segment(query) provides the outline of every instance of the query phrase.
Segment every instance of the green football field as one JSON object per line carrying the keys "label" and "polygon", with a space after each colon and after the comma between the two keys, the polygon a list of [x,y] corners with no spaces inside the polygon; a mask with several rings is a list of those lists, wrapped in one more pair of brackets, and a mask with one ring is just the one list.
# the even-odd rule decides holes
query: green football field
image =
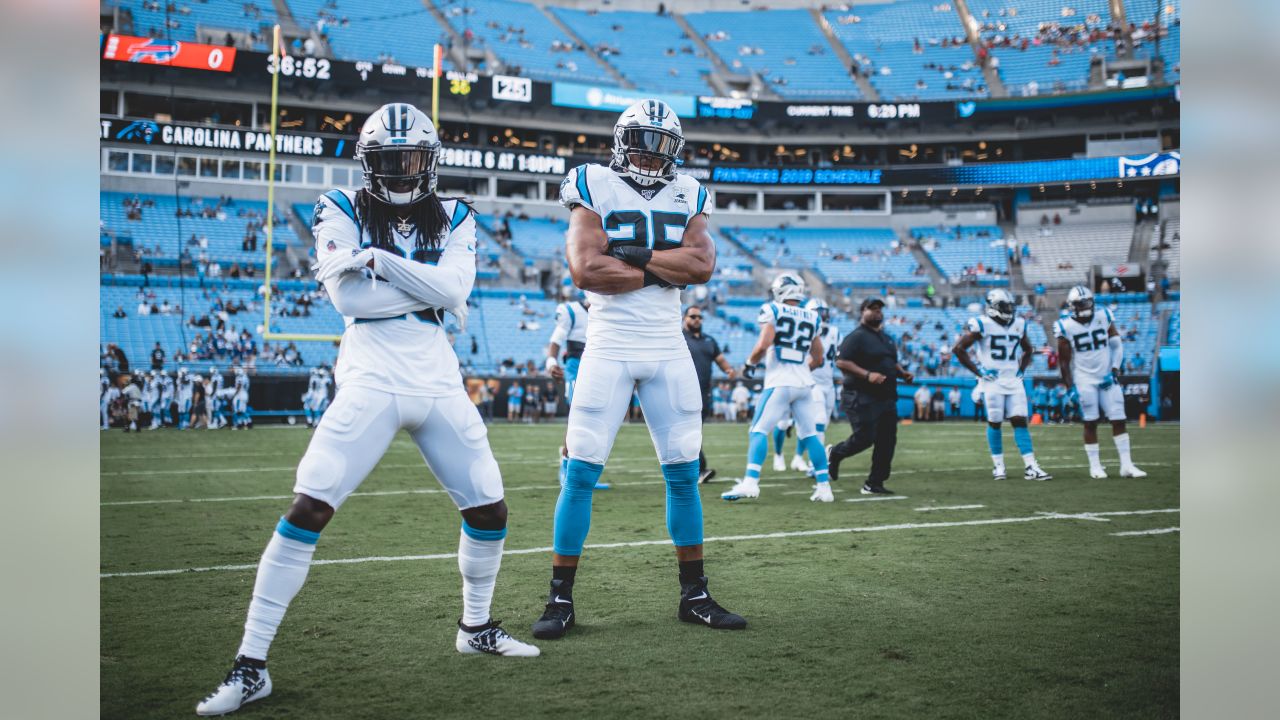
{"label": "green football field", "polygon": [[[1037,455],[1053,482],[992,481],[983,424],[959,422],[901,427],[890,499],[858,494],[870,453],[844,462],[834,504],[810,503],[808,482],[797,473],[763,473],[761,499],[730,504],[718,497],[743,470],[747,437],[745,425],[708,425],[704,447],[721,476],[703,487],[710,592],[725,606],[750,620],[743,632],[714,631],[677,622],[678,582],[664,522],[664,489],[645,427],[624,426],[604,474],[614,489],[596,492],[592,528],[575,589],[579,625],[564,640],[543,642],[536,660],[458,655],[453,646],[461,604],[456,558],[459,517],[404,434],[322,535],[307,585],[292,604],[269,657],[275,693],[236,714],[248,718],[606,717],[611,718],[984,718],[1176,717],[1179,709],[1179,427],[1132,428],[1134,461],[1151,474],[1146,480],[1120,479],[1108,430],[1102,430],[1103,458],[1113,478],[1089,480],[1079,427],[1034,427]],[[223,678],[236,651],[260,553],[289,500],[295,466],[311,435],[306,429],[261,427],[252,431],[103,433],[101,449],[101,715],[113,719],[194,717],[194,705]],[[497,426],[489,434],[508,492],[510,528],[492,614],[522,640],[545,603],[557,486],[555,458],[565,426]],[[1005,446],[1011,471],[1021,466],[1007,428]]]}

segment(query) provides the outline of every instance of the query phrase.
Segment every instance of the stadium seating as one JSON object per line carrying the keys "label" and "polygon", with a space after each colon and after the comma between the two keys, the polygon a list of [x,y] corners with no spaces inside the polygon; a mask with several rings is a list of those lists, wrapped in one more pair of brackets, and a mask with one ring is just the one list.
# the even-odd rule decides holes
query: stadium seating
{"label": "stadium seating", "polygon": [[[935,0],[901,0],[892,3],[855,6],[847,10],[828,10],[823,14],[835,34],[857,61],[884,100],[949,100],[989,96],[980,67],[976,65],[973,50],[967,42],[958,16],[951,3],[940,3]],[[963,42],[951,44],[957,38]]]}
{"label": "stadium seating", "polygon": [[1166,341],[1166,345],[1173,346],[1180,346],[1180,309],[1175,309],[1170,316],[1167,330]]}
{"label": "stadium seating", "polygon": [[437,0],[436,4],[446,16],[455,31],[463,35],[469,30],[477,39],[477,45],[489,49],[508,65],[518,67],[521,75],[543,81],[572,81],[615,84],[612,77],[590,54],[580,49],[560,50],[553,49],[558,43],[573,49],[574,42],[536,6],[530,3],[507,0]]}
{"label": "stadium seating", "polygon": [[711,94],[711,89],[702,75],[712,71],[712,64],[670,16],[646,12],[591,12],[554,7],[553,12],[588,44],[596,48],[604,45],[618,52],[605,57],[623,76],[641,90],[671,92],[695,96]]}
{"label": "stadium seating", "polygon": [[1019,225],[1017,239],[1030,245],[1032,255],[1023,262],[1023,276],[1028,284],[1042,283],[1047,286],[1078,285],[1086,280],[1092,264],[1103,263],[1121,263],[1127,260],[1128,251],[1133,240],[1134,226],[1130,223],[1108,223],[1074,224],[1067,223],[1055,226]]}
{"label": "stadium seating", "polygon": [[1105,28],[1110,21],[1108,0],[971,0],[968,5],[975,19],[983,28],[979,35],[984,42],[1008,38],[1015,44],[1011,47],[998,45],[989,51],[998,61],[999,73],[1009,92],[1015,95],[1082,90],[1087,86],[1090,58],[1094,52],[1111,52],[1110,42],[1103,41],[1085,45],[1053,42],[1050,28],[1055,25],[1066,27],[1082,25],[1088,30]]}
{"label": "stadium seating", "polygon": [[930,259],[941,274],[955,284],[968,280],[974,280],[980,285],[1004,286],[1009,284],[1008,265],[1008,250],[1003,241],[1003,231],[997,226],[941,226],[937,227],[916,227],[911,229],[912,237],[920,241]]}
{"label": "stadium seating", "polygon": [[[334,9],[329,0],[286,0],[295,19],[303,27],[317,28],[323,19],[323,29],[334,55],[342,61],[375,61],[389,58],[399,64],[420,67],[430,67],[434,64],[433,46],[436,42],[448,47],[450,37],[446,29],[441,26],[423,3],[413,0],[338,0]],[[452,61],[445,54],[445,69],[452,69]],[[342,23],[344,17],[350,22]]]}
{"label": "stadium seating", "polygon": [[148,36],[191,42],[197,41],[197,29],[232,31],[250,34],[256,33],[259,40],[253,43],[253,50],[269,53],[273,27],[279,20],[273,4],[270,0],[259,0],[250,3],[230,2],[193,2],[181,4],[175,12],[166,13],[165,2],[146,2],[142,0],[109,0],[108,5],[129,11],[133,18],[133,36]]}
{"label": "stadium seating", "polygon": [[927,285],[928,279],[912,254],[898,243],[896,233],[889,228],[789,228],[784,230],[760,228],[734,228],[723,230],[767,266],[813,270],[831,284],[842,285],[907,287]]}
{"label": "stadium seating", "polygon": [[[118,241],[144,252],[144,258],[157,266],[176,265],[181,254],[185,252],[197,260],[203,250],[198,243],[201,237],[208,239],[207,256],[213,262],[261,268],[265,261],[265,231],[258,230],[258,250],[248,252],[242,248],[248,222],[254,218],[242,214],[255,214],[258,219],[266,215],[266,202],[235,200],[223,208],[223,219],[200,217],[200,208],[218,206],[217,198],[182,198],[180,207],[193,210],[195,217],[175,217],[179,204],[172,195],[151,195],[131,193],[103,192],[100,196],[100,217],[103,232],[114,236]],[[287,223],[280,222],[275,225],[273,243],[281,246],[298,244],[297,235]],[[152,202],[155,206],[140,208],[141,219],[129,220],[125,201],[134,198],[143,203]],[[197,243],[189,241],[193,236],[197,238]]]}
{"label": "stadium seating", "polygon": [[[765,11],[688,13],[685,18],[730,68],[758,72],[774,91],[784,97],[835,97],[851,100],[860,98],[860,92],[848,69],[835,53],[807,10],[771,10]],[[726,33],[724,39],[715,39],[717,33]]]}

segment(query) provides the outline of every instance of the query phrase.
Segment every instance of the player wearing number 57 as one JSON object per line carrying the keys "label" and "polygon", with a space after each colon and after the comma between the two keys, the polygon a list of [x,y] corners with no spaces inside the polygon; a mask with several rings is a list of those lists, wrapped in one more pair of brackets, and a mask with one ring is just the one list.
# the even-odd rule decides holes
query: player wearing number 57
{"label": "player wearing number 57", "polygon": [[889,476],[896,446],[897,410],[897,379],[901,378],[910,384],[915,378],[898,363],[896,345],[891,337],[883,331],[883,302],[878,296],[862,301],[860,325],[842,341],[835,364],[844,374],[841,405],[852,426],[853,432],[846,440],[833,446],[829,453],[829,473],[832,480],[837,480],[839,462],[874,446],[870,472],[862,488],[862,494],[893,494],[883,484]]}

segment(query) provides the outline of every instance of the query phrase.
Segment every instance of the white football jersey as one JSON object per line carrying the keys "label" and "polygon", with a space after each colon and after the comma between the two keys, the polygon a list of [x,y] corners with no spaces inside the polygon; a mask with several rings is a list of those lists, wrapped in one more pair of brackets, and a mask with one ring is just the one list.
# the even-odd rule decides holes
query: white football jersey
{"label": "white football jersey", "polygon": [[834,385],[834,369],[841,337],[841,333],[834,323],[823,323],[819,337],[822,343],[824,351],[824,361],[822,365],[811,371],[812,377],[817,385]]}
{"label": "white football jersey", "polygon": [[[651,248],[656,252],[681,246],[687,222],[698,213],[712,214],[712,202],[706,189],[696,180],[685,175],[678,175],[668,184],[659,183],[646,187],[631,183],[607,167],[596,164],[585,164],[571,170],[561,184],[560,201],[568,209],[580,205],[599,215],[610,245],[631,245]],[[683,332],[679,288],[652,285],[633,291],[611,295],[586,292],[592,318],[587,330],[587,342],[593,356],[615,360],[669,360],[689,355]]]}
{"label": "white football jersey", "polygon": [[823,325],[817,311],[806,309],[798,305],[790,305],[771,301],[762,306],[756,322],[761,325],[773,325],[775,329],[773,347],[766,352],[764,387],[812,387],[815,383],[814,376],[808,365],[809,351],[814,339],[820,337]]}
{"label": "white football jersey", "polygon": [[1096,382],[1114,369],[1110,367],[1110,349],[1108,345],[1109,331],[1113,323],[1113,316],[1107,308],[1097,308],[1089,322],[1083,324],[1068,315],[1059,319],[1054,325],[1054,338],[1065,338],[1072,347],[1071,372],[1077,384],[1084,382]]}
{"label": "white football jersey", "polygon": [[250,381],[247,374],[236,375],[234,386],[236,396],[237,395],[247,395],[249,391]]}
{"label": "white football jersey", "polygon": [[[360,286],[351,288],[362,296],[361,304],[370,304],[379,310],[379,317],[344,317],[345,327],[334,372],[339,387],[347,383],[391,393],[425,396],[444,396],[459,392],[462,382],[457,358],[444,326],[444,308],[433,307],[410,296],[390,283],[364,277]],[[441,198],[444,210],[450,218],[450,229],[437,250],[416,251],[416,230],[405,236],[393,233],[399,256],[456,273],[452,281],[461,281],[468,292],[474,282],[476,263],[476,223],[468,206],[458,200]],[[353,253],[371,245],[371,239],[356,220],[355,193],[345,190],[335,190],[325,193],[316,204],[313,217],[317,262],[322,262],[335,253]],[[380,304],[378,292],[385,294],[387,304]],[[325,282],[331,293],[335,279]],[[390,317],[385,316],[394,309],[403,309]]]}
{"label": "white football jersey", "polygon": [[563,353],[567,353],[568,357],[579,357],[587,339],[588,310],[577,300],[568,302],[560,303],[555,310],[555,329],[552,334],[550,342],[557,344]]}
{"label": "white football jersey", "polygon": [[189,401],[192,398],[194,381],[190,374],[177,380],[176,389],[179,402]]}
{"label": "white football jersey", "polygon": [[1015,316],[1009,325],[1005,326],[986,316],[971,317],[966,325],[966,330],[978,336],[978,341],[972,346],[976,351],[979,364],[984,368],[998,371],[999,377],[995,382],[985,381],[989,384],[1011,390],[1024,386],[1017,374],[1021,361],[1021,341],[1027,332],[1026,322],[1025,318]]}

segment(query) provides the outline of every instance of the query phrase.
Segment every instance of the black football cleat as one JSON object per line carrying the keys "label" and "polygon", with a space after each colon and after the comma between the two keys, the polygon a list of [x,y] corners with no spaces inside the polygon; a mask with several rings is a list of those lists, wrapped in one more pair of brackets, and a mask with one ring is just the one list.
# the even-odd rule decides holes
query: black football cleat
{"label": "black football cleat", "polygon": [[682,584],[682,592],[677,615],[681,621],[705,626],[715,629],[728,629],[733,630],[744,629],[747,624],[746,619],[739,615],[727,611],[712,599],[707,590],[707,578],[703,575],[696,584]]}
{"label": "black football cleat", "polygon": [[566,588],[563,580],[552,580],[549,598],[543,614],[532,626],[532,635],[538,639],[558,639],[562,637],[574,626],[576,618],[570,586]]}
{"label": "black football cleat", "polygon": [[872,494],[887,495],[894,495],[895,493],[891,490],[886,488],[882,485],[877,485],[873,486],[869,484],[864,484],[861,489],[861,494],[868,495]]}
{"label": "black football cleat", "polygon": [[700,473],[699,484],[705,484],[710,482],[716,476],[717,472],[715,469],[709,468]]}

